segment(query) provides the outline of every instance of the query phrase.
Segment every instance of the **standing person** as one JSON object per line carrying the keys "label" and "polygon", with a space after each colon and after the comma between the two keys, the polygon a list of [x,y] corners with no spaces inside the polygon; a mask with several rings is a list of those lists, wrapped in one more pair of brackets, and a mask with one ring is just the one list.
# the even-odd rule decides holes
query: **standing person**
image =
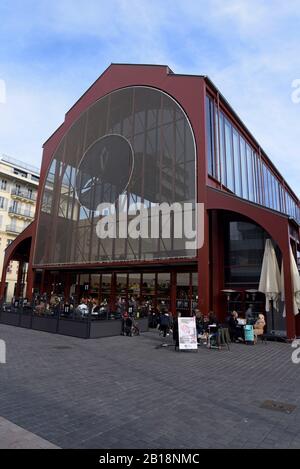
{"label": "standing person", "polygon": [[126,312],[125,311],[122,315],[121,330],[121,335],[125,336],[125,330],[126,320],[128,316],[128,313]]}
{"label": "standing person", "polygon": [[170,316],[167,310],[163,310],[160,320],[160,329],[162,333],[164,338],[165,338],[168,333],[170,328],[171,322]]}
{"label": "standing person", "polygon": [[126,336],[132,336],[132,332],[133,320],[131,316],[127,314],[127,317],[125,319],[125,330]]}
{"label": "standing person", "polygon": [[250,304],[245,313],[245,317],[247,321],[248,324],[251,324],[251,322],[253,319],[253,306],[254,305]]}

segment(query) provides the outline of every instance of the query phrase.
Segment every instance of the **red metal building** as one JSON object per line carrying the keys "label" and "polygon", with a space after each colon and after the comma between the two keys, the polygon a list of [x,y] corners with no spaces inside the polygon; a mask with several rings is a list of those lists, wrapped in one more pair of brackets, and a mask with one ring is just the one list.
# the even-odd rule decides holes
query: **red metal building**
{"label": "red metal building", "polygon": [[[231,307],[244,314],[249,306],[258,312],[264,309],[264,299],[257,291],[264,247],[266,238],[272,238],[279,260],[283,259],[286,309],[287,314],[284,326],[290,339],[300,332],[298,317],[293,315],[293,299],[289,250],[291,244],[296,258],[300,250],[299,241],[300,207],[298,199],[251,134],[208,77],[175,74],[166,66],[112,64],[66,114],[64,122],[44,144],[40,183],[35,220],[6,250],[1,289],[3,299],[6,270],[11,260],[28,263],[26,295],[30,299],[34,292],[52,292],[59,288],[67,298],[71,294],[78,298],[86,293],[108,301],[113,309],[117,297],[127,298],[134,294],[140,301],[149,300],[155,306],[163,301],[174,312],[179,309],[190,312],[196,304],[203,313],[213,310],[221,319]],[[99,241],[94,233],[97,221],[96,205],[101,202],[115,202],[124,191],[128,194],[132,203],[146,202],[150,205],[160,202],[196,202],[204,204],[204,246],[198,250],[188,249],[172,236],[168,244],[163,239]],[[106,177],[97,174],[99,160]],[[22,295],[23,282],[20,277],[18,294]]]}

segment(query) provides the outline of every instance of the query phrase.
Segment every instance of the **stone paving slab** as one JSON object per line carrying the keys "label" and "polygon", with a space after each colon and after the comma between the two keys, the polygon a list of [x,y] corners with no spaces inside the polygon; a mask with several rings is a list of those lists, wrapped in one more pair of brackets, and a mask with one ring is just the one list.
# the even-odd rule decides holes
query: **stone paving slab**
{"label": "stone paving slab", "polygon": [[[175,352],[174,348],[156,348],[162,341],[156,331],[143,334],[138,337],[115,337],[93,340],[85,340],[0,325],[0,338],[7,342],[7,365],[0,365],[0,415],[19,426],[62,448],[260,448],[270,448],[281,447],[300,448],[300,365],[292,364],[291,355],[293,350],[289,344],[271,342],[254,346],[232,344],[230,350],[209,350],[203,346],[196,352]],[[297,406],[291,414],[260,408],[264,400],[275,400]]]}
{"label": "stone paving slab", "polygon": [[0,449],[58,449],[58,447],[34,434],[16,425],[1,417],[0,418]]}

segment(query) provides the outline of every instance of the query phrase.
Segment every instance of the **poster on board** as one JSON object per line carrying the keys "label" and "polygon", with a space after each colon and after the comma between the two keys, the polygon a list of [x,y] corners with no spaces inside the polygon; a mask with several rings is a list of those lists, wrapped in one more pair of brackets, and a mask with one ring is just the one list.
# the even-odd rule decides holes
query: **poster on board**
{"label": "poster on board", "polygon": [[179,350],[198,350],[197,337],[196,322],[195,317],[188,317],[186,318],[178,318],[179,340]]}

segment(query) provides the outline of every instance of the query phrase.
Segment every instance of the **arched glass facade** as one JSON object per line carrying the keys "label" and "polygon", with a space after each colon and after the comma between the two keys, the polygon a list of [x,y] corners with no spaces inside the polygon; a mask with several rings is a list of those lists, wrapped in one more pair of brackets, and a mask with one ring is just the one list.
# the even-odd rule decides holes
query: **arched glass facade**
{"label": "arched glass facade", "polygon": [[136,85],[115,91],[96,102],[81,116],[66,134],[55,153],[45,182],[39,219],[34,259],[34,265],[55,265],[155,259],[196,256],[195,250],[185,248],[187,239],[174,237],[174,217],[171,211],[171,229],[169,238],[161,237],[161,230],[156,238],[150,236],[151,230],[149,217],[145,222],[149,229],[149,237],[133,239],[129,237],[110,239],[99,239],[96,232],[97,223],[109,213],[97,209],[102,202],[114,204],[108,212],[116,215],[118,234],[120,216],[126,214],[129,223],[138,213],[132,214],[141,204],[150,209],[162,203],[196,203],[196,154],[193,134],[188,119],[180,106],[171,97],[156,89]]}

